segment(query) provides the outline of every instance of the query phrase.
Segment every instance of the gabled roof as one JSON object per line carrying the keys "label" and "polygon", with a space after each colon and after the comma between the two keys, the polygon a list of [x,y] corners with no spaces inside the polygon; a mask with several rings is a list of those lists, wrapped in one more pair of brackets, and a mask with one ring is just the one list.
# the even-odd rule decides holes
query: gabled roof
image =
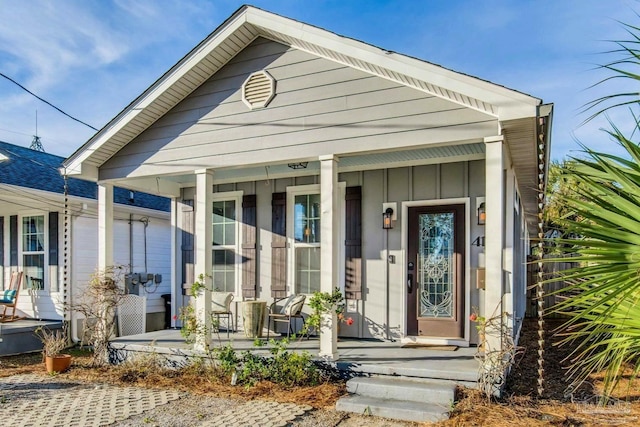
{"label": "gabled roof", "polygon": [[[0,141],[0,191],[3,184],[34,189],[62,195],[64,191],[64,180],[59,170],[64,160],[62,157]],[[170,200],[166,198],[136,191],[133,203],[129,199],[129,190],[116,187],[114,191],[114,202],[118,204],[157,210],[166,212],[170,211]],[[68,182],[68,195],[90,199],[97,199],[97,185],[93,182],[69,177]]]}
{"label": "gabled roof", "polygon": [[129,105],[63,163],[69,174],[80,174],[85,178],[97,180],[99,167],[128,143],[145,130],[219,70],[256,38],[263,37],[358,69],[492,115],[503,121],[536,116],[536,109],[541,100],[490,82],[459,73],[421,60],[392,52],[312,26],[249,6],[243,6]]}

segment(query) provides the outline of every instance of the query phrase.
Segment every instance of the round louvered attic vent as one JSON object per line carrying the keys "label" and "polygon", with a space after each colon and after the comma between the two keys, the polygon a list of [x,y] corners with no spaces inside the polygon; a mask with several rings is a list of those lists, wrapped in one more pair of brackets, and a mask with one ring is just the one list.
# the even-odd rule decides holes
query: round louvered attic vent
{"label": "round louvered attic vent", "polygon": [[265,71],[260,71],[251,74],[244,83],[242,87],[242,100],[252,109],[265,107],[275,95],[275,80]]}

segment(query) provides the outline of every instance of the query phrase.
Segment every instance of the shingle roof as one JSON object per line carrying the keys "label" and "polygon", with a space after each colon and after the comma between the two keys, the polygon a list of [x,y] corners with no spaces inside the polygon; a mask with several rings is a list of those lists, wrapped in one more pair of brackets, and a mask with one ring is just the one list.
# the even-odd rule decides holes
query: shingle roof
{"label": "shingle roof", "polygon": [[[0,141],[0,154],[6,156],[4,161],[0,156],[0,183],[35,189],[54,193],[63,194],[64,190],[64,181],[59,171],[65,158]],[[136,191],[133,203],[129,199],[129,190],[122,188],[114,187],[114,202],[118,204],[152,209],[166,212],[170,211],[170,199]],[[93,199],[97,199],[97,185],[89,181],[73,178],[68,178],[68,191],[70,196],[74,196]]]}

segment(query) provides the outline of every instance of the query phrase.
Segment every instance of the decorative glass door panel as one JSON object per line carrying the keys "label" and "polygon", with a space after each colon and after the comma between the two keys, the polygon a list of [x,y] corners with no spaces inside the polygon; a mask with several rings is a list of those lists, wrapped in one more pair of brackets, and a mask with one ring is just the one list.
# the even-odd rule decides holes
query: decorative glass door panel
{"label": "decorative glass door panel", "polygon": [[464,257],[465,211],[464,205],[410,207],[408,211],[407,262],[407,335],[438,337],[457,339],[463,338],[465,325],[463,313],[464,307]]}
{"label": "decorative glass door panel", "polygon": [[454,213],[427,213],[418,215],[419,227],[417,263],[418,281],[420,287],[418,317],[440,318],[445,317],[452,318],[454,314],[454,298],[456,293],[453,273],[454,261]]}

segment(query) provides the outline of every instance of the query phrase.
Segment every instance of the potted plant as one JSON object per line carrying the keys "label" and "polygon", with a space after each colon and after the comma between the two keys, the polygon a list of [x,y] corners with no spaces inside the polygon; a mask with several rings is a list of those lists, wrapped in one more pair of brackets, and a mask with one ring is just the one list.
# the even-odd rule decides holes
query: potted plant
{"label": "potted plant", "polygon": [[63,372],[67,370],[71,364],[71,355],[62,352],[68,347],[67,328],[65,323],[62,329],[51,330],[42,326],[37,328],[35,332],[43,344],[43,358],[47,372],[51,374]]}

